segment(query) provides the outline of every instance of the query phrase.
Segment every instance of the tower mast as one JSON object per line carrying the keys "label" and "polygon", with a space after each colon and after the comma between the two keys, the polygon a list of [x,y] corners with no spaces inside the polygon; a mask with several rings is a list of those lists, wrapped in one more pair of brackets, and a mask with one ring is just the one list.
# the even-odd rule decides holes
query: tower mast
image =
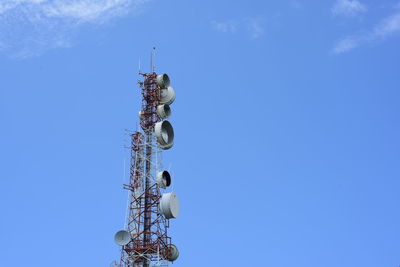
{"label": "tower mast", "polygon": [[162,169],[162,151],[170,149],[173,145],[174,133],[171,123],[165,119],[171,116],[170,104],[175,100],[175,93],[170,84],[170,80],[167,74],[156,74],[153,63],[154,49],[151,56],[149,73],[139,73],[143,78],[139,81],[142,97],[142,108],[139,112],[140,124],[141,129],[131,135],[131,149],[130,177],[129,184],[124,184],[124,188],[130,191],[129,198],[129,213],[126,224],[126,229],[119,231],[115,234],[115,242],[121,246],[121,255],[120,264],[114,262],[114,266],[123,267],[135,267],[168,266],[168,262],[175,261],[179,254],[177,247],[172,244],[168,231],[170,219],[176,218],[179,213],[179,206],[176,194],[167,190],[171,183],[171,176],[168,171]]}

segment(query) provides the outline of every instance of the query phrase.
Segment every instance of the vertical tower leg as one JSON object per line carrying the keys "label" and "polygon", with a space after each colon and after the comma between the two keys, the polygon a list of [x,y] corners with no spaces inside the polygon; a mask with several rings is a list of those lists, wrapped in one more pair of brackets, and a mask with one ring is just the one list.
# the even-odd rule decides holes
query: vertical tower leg
{"label": "vertical tower leg", "polygon": [[[144,222],[144,238],[143,242],[145,247],[148,247],[151,240],[151,201],[150,196],[151,176],[151,172],[152,150],[152,145],[151,147],[152,135],[150,130],[146,134],[146,153],[145,176],[145,189]],[[143,263],[143,267],[149,267],[149,261],[145,260]]]}

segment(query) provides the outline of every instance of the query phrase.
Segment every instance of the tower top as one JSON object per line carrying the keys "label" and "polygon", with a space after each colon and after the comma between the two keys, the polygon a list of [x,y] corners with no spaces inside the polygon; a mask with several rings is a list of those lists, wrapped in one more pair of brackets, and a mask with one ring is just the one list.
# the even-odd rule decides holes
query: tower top
{"label": "tower top", "polygon": [[152,52],[151,50],[150,65],[150,72],[153,72],[151,73],[155,72],[155,53],[156,47],[153,47]]}

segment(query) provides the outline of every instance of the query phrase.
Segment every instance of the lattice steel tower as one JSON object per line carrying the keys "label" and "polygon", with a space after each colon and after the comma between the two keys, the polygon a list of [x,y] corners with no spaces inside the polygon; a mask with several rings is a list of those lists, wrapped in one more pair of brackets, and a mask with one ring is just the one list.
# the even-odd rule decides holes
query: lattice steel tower
{"label": "lattice steel tower", "polygon": [[175,93],[170,84],[170,80],[167,74],[157,74],[151,62],[151,73],[138,73],[143,78],[138,82],[142,95],[142,108],[139,114],[141,130],[131,134],[131,144],[130,177],[129,184],[124,184],[124,188],[129,190],[128,211],[124,230],[118,231],[115,235],[115,242],[121,246],[121,258],[119,263],[114,262],[112,266],[131,267],[168,266],[169,262],[174,261],[178,258],[179,252],[176,246],[172,244],[168,231],[170,219],[178,217],[179,207],[177,196],[174,192],[166,192],[171,184],[171,174],[162,168],[162,151],[169,149],[173,146],[174,136],[173,128],[170,122],[166,120],[171,114],[170,104],[175,100]]}

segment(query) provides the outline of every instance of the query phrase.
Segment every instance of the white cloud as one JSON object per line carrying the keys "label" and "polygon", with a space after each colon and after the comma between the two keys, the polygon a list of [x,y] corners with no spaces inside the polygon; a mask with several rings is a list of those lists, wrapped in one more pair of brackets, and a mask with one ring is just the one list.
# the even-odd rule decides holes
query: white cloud
{"label": "white cloud", "polygon": [[253,39],[254,39],[258,38],[264,34],[264,28],[260,20],[252,18],[247,20],[247,27],[248,31]]}
{"label": "white cloud", "polygon": [[230,20],[231,21],[221,22],[212,21],[212,25],[215,30],[225,33],[235,33],[236,31],[236,24],[234,21]]}
{"label": "white cloud", "polygon": [[400,34],[400,12],[399,12],[385,18],[379,23],[371,30],[365,34],[353,37],[347,37],[341,40],[337,43],[333,49],[333,53],[339,54],[347,52],[365,44],[378,41],[383,40],[391,36],[396,34]]}
{"label": "white cloud", "polygon": [[400,32],[400,13],[397,13],[393,15],[386,18],[377,25],[375,27],[372,33],[372,37],[375,38],[385,38],[393,34]]}
{"label": "white cloud", "polygon": [[125,15],[133,6],[137,6],[147,1],[139,0],[81,0],[65,3],[65,1],[60,1],[56,2],[52,5],[47,6],[45,9],[46,14],[48,17],[52,17],[67,18],[74,19],[80,22],[100,22],[110,18]]}
{"label": "white cloud", "polygon": [[232,20],[221,22],[212,21],[211,24],[214,30],[216,30],[223,33],[228,33],[232,34],[239,33],[245,33],[249,34],[251,38],[255,39],[261,37],[264,33],[264,29],[263,24],[261,20],[257,18],[245,18],[247,19],[236,20]]}
{"label": "white cloud", "polygon": [[102,24],[114,18],[123,16],[133,11],[137,11],[144,3],[151,0],[0,0],[0,44],[1,42],[0,50],[17,57],[28,57],[40,54],[45,50],[58,47],[71,47],[71,37],[81,25],[98,24]]}
{"label": "white cloud", "polygon": [[354,16],[361,13],[365,12],[367,9],[365,5],[364,5],[360,2],[356,0],[337,0],[331,10],[333,15],[350,16]]}
{"label": "white cloud", "polygon": [[359,45],[359,40],[356,38],[347,37],[347,38],[340,40],[335,46],[333,50],[333,51],[335,54],[339,54],[347,52],[355,48]]}

